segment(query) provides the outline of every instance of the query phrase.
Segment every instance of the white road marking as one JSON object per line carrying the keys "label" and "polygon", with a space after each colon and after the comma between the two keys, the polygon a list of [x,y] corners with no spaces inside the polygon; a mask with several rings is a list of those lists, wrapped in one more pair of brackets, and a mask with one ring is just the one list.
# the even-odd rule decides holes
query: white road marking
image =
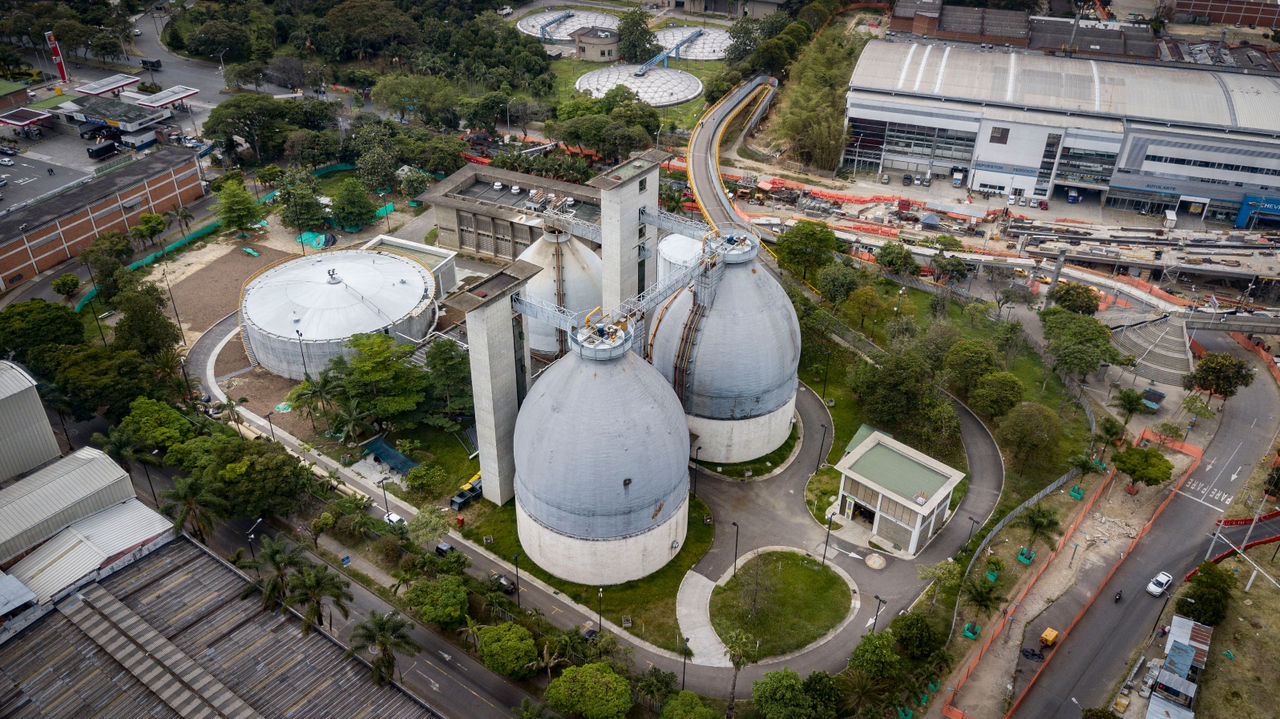
{"label": "white road marking", "polygon": [[1218,512],[1225,511],[1225,507],[1221,507],[1211,504],[1181,490],[1177,490],[1177,495],[1178,494],[1212,509]]}

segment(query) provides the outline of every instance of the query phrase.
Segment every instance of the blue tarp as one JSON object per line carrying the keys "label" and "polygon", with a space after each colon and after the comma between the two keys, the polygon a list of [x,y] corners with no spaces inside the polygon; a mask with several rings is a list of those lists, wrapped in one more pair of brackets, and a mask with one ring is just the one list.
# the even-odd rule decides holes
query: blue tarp
{"label": "blue tarp", "polygon": [[366,451],[377,459],[399,472],[406,475],[418,464],[388,445],[382,437],[377,437],[365,443]]}

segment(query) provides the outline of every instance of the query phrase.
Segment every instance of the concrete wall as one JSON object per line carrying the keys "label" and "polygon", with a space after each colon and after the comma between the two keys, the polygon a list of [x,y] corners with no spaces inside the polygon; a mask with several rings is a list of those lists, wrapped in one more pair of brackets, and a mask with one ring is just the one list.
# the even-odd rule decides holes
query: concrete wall
{"label": "concrete wall", "polygon": [[[162,214],[166,211],[193,202],[204,194],[194,158],[85,207],[67,207],[65,214],[42,226],[28,228],[20,238],[0,238],[0,289],[9,290],[33,279],[36,275],[78,255],[94,238],[107,231],[124,231],[138,224],[140,215],[146,213]],[[44,202],[59,202],[56,196]]]}
{"label": "concrete wall", "polygon": [[[638,210],[642,207],[658,208],[658,167],[656,163],[648,169],[614,188],[601,190],[601,217],[602,241],[601,246],[603,307],[606,312],[615,307],[624,299],[634,296],[656,279],[659,228],[640,224]],[[644,255],[648,256],[645,262],[643,279],[639,275],[639,262]]]}
{"label": "concrete wall", "polygon": [[[1019,188],[1025,196],[1031,197],[1036,184],[1036,177],[1049,133],[1064,134],[1061,128],[1001,121],[984,120],[979,129],[975,145],[973,167],[970,177],[970,187],[977,189],[980,183],[1004,186],[1006,195]],[[1008,129],[1007,141],[1003,144],[992,142],[992,132],[998,129]]]}
{"label": "concrete wall", "polygon": [[0,476],[0,482],[13,478],[58,457],[60,453],[59,447],[53,435],[49,421],[34,384],[0,400]]}
{"label": "concrete wall", "polygon": [[781,446],[790,435],[795,405],[795,394],[784,406],[767,414],[752,418],[739,420],[719,420],[687,415],[691,435],[697,436],[691,447],[690,455],[702,461],[732,463],[747,461],[766,455]]}
{"label": "concrete wall", "polygon": [[[468,343],[472,382],[483,497],[500,506],[514,497],[515,472],[513,438],[519,406],[517,347],[513,324],[513,313],[510,301],[492,301],[467,313]],[[528,367],[528,349],[526,344],[524,366]],[[517,316],[522,323],[524,316]]]}
{"label": "concrete wall", "polygon": [[587,585],[614,585],[646,576],[660,569],[675,556],[683,545],[687,530],[689,502],[686,495],[677,511],[660,524],[643,533],[612,540],[592,540],[576,538],[556,532],[540,524],[525,511],[517,499],[516,506],[517,527],[521,544],[529,558],[542,568],[561,579]]}

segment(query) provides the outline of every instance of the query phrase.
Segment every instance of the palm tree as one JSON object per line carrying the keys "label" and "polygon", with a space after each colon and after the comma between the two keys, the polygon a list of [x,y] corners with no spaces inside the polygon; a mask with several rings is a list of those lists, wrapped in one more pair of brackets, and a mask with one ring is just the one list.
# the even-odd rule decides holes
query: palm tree
{"label": "palm tree", "polygon": [[241,418],[236,408],[249,401],[247,397],[233,398],[229,397],[224,401],[216,402],[213,406],[214,410],[220,413],[227,412],[230,420],[235,424],[238,433],[243,438],[243,433],[240,428]]}
{"label": "palm tree", "polygon": [[303,613],[304,622],[303,633],[307,635],[313,626],[323,626],[323,606],[325,598],[331,599],[332,607],[340,612],[345,619],[350,615],[346,602],[353,601],[353,595],[349,590],[350,583],[331,570],[327,566],[310,564],[300,568],[288,580],[288,594],[284,602],[290,606],[301,604],[305,609]]}
{"label": "palm tree", "polygon": [[184,206],[180,206],[167,211],[162,216],[164,219],[167,227],[173,222],[177,222],[183,227],[184,233],[189,233],[190,222],[194,219],[190,211]]}
{"label": "palm tree", "polygon": [[579,635],[575,632],[556,632],[545,637],[542,647],[541,655],[526,667],[535,672],[545,668],[550,681],[552,670],[558,666],[571,663],[568,657]]}
{"label": "palm tree", "polygon": [[350,646],[346,653],[349,656],[368,651],[375,653],[371,663],[373,680],[379,685],[383,685],[393,677],[397,668],[396,651],[416,654],[422,647],[409,635],[415,625],[395,611],[383,614],[371,609],[368,618],[354,626],[349,640]]}
{"label": "palm tree", "polygon": [[1023,512],[1015,520],[1018,525],[1027,529],[1029,534],[1028,547],[1033,546],[1038,539],[1043,539],[1050,544],[1053,538],[1062,531],[1056,512],[1053,508],[1037,503]]}
{"label": "palm tree", "polygon": [[1097,432],[1093,438],[1103,444],[1103,450],[1099,459],[1105,459],[1107,448],[1114,448],[1116,441],[1123,437],[1125,431],[1124,426],[1112,417],[1104,416],[1099,424]]}
{"label": "palm tree", "polygon": [[185,389],[179,381],[182,363],[182,357],[176,349],[170,347],[163,350],[147,362],[158,385],[177,388],[177,394],[185,394]]}
{"label": "palm tree", "polygon": [[291,544],[285,539],[280,539],[264,534],[258,561],[261,566],[268,569],[267,576],[262,580],[260,588],[257,583],[246,586],[240,598],[245,599],[261,588],[264,611],[279,601],[282,611],[289,597],[290,570],[296,569],[300,570],[309,564],[304,557],[301,547]]}
{"label": "palm tree", "polygon": [[527,697],[522,700],[520,705],[512,708],[512,715],[513,719],[545,719],[549,716],[548,711],[544,705]]}
{"label": "palm tree", "polygon": [[736,687],[740,670],[752,661],[751,652],[755,644],[755,639],[741,629],[729,630],[723,640],[725,648],[724,653],[730,660],[734,669],[732,678],[730,695],[726,715],[727,719],[733,719],[735,709]]}
{"label": "palm tree", "polygon": [[175,479],[175,489],[162,491],[159,496],[164,502],[160,508],[161,512],[173,520],[175,536],[179,535],[188,524],[201,543],[207,542],[206,537],[211,531],[213,521],[224,517],[224,503],[197,477]]}
{"label": "palm tree", "polygon": [[369,412],[362,407],[358,399],[350,398],[345,398],[338,406],[331,419],[331,428],[334,433],[341,435],[344,443],[355,441],[368,426]]}
{"label": "palm tree", "polygon": [[1098,467],[1094,460],[1085,454],[1081,453],[1070,456],[1067,461],[1069,468],[1077,470],[1082,478],[1098,471]]}
{"label": "palm tree", "polygon": [[1142,394],[1133,389],[1126,388],[1120,390],[1110,405],[1120,410],[1124,417],[1122,426],[1127,429],[1127,425],[1133,414],[1143,411],[1147,409],[1144,403]]}
{"label": "palm tree", "polygon": [[646,700],[651,709],[676,690],[676,677],[674,673],[666,672],[655,666],[639,676],[635,684],[635,691],[640,698]]}
{"label": "palm tree", "polygon": [[158,466],[160,462],[152,452],[155,448],[151,443],[137,436],[133,431],[124,429],[118,425],[109,428],[106,435],[96,432],[91,437],[91,442],[99,446],[102,451],[122,466],[126,471],[131,473],[133,463],[149,466]]}
{"label": "palm tree", "polygon": [[458,632],[468,639],[472,644],[474,648],[478,650],[478,629],[486,627],[468,614],[464,616],[465,626],[459,628]]}
{"label": "palm tree", "polygon": [[981,611],[991,611],[997,608],[1006,599],[997,589],[995,583],[988,581],[984,578],[970,578],[963,586],[962,590],[967,602]]}

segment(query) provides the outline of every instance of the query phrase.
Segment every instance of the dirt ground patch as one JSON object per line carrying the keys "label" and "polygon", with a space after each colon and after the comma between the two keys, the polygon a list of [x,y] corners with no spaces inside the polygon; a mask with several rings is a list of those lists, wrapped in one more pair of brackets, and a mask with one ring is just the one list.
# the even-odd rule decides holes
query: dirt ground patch
{"label": "dirt ground patch", "polygon": [[[1037,636],[1026,636],[1028,629],[1044,611],[1076,584],[1082,582],[1091,588],[1119,557],[1192,462],[1193,458],[1167,450],[1166,455],[1174,464],[1173,481],[1161,487],[1142,487],[1136,495],[1125,493],[1126,477],[1117,475],[1109,489],[1093,506],[1077,527],[1076,532],[1028,593],[1002,633],[992,644],[965,684],[956,704],[969,715],[983,717],[1001,716],[1006,712],[1009,685],[1025,685],[1025,675],[1036,667],[1019,655],[1023,647],[1036,647]],[[1027,568],[1013,558],[1027,538],[1026,530],[1011,526],[1002,533],[1008,536],[995,539],[990,553],[1005,560],[1005,572],[1019,571],[1018,579],[1004,594],[1011,602],[1033,574],[1034,564]],[[1068,527],[1076,515],[1070,505],[1080,506],[1063,491],[1045,499],[1044,503],[1057,509],[1063,526]],[[968,655],[956,665],[958,672],[946,682],[952,686],[975,656],[982,642],[975,642]],[[1100,479],[1094,476],[1086,489],[1086,496],[1097,487]],[[1044,558],[1049,557],[1049,548],[1041,546],[1035,549]],[[987,621],[993,630],[999,621],[992,617]]]}
{"label": "dirt ground patch", "polygon": [[[296,383],[292,380],[275,375],[260,367],[256,367],[249,372],[229,378],[219,383],[228,396],[237,399],[243,398],[248,399],[241,405],[254,414],[261,416],[274,410],[277,405],[283,402]],[[271,420],[277,428],[283,429],[302,439],[311,434],[310,426],[302,412],[282,412],[276,411]],[[239,348],[238,342],[229,343],[227,349]]]}
{"label": "dirt ground patch", "polygon": [[219,379],[232,373],[249,367],[250,363],[242,345],[240,334],[236,336],[226,344],[215,360],[214,375]]}
{"label": "dirt ground patch", "polygon": [[[181,268],[186,277],[172,285],[173,294],[188,341],[192,341],[216,322],[237,308],[241,287],[247,278],[270,263],[284,257],[285,253],[255,244],[245,245],[218,242],[191,252],[189,263]],[[256,258],[239,250],[246,245],[251,247],[261,255]],[[174,280],[177,268],[169,271],[170,282]],[[188,255],[184,254],[174,265],[187,260]]]}

